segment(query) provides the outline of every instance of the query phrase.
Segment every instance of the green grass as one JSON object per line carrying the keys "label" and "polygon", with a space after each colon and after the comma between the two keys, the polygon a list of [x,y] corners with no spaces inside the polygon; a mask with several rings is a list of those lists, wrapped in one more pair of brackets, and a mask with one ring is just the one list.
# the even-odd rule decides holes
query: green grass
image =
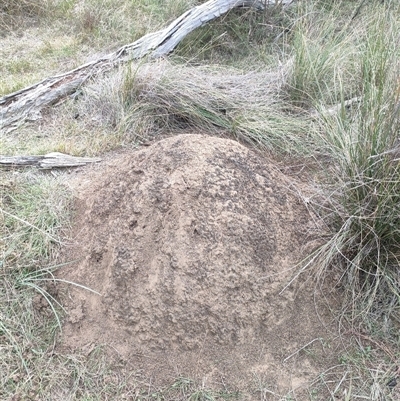
{"label": "green grass", "polygon": [[[341,1],[337,6],[332,8],[328,13],[323,9],[318,8],[314,3],[306,3],[300,7],[299,16],[292,29],[291,69],[287,85],[288,100],[298,107],[305,108],[311,108],[317,103],[327,104],[340,102],[341,96],[348,98],[354,97],[357,92],[358,71],[357,70],[358,54],[356,46],[363,21],[350,22],[349,15],[345,16],[344,11],[348,12],[353,8]],[[346,85],[341,85],[340,79],[346,76]]]}
{"label": "green grass", "polygon": [[0,6],[0,11],[10,15],[14,15],[23,14],[27,16],[39,15],[44,13],[48,11],[48,8],[50,3],[49,1],[31,0],[4,0]]}
{"label": "green grass", "polygon": [[[60,308],[50,287],[49,276],[50,269],[46,268],[50,258],[55,255],[60,244],[60,230],[66,221],[68,198],[64,188],[56,180],[44,177],[40,178],[33,174],[3,174],[1,183],[2,187],[0,202],[0,248],[1,252],[0,271],[1,280],[0,293],[0,334],[3,340],[0,352],[1,356],[0,394],[2,399],[8,399],[10,395],[23,391],[29,394],[37,385],[34,378],[40,368],[40,361],[45,355],[60,323],[59,318]],[[37,314],[32,303],[41,296],[48,301],[43,314]]]}
{"label": "green grass", "polygon": [[[59,244],[58,231],[62,226],[63,219],[61,215],[66,213],[65,189],[59,183],[56,187],[51,179],[38,177],[33,174],[29,174],[24,177],[11,175],[7,184],[7,189],[1,199],[1,206],[3,235],[7,237],[8,250],[3,255],[3,267],[7,269],[11,266],[21,267],[36,263],[43,258],[50,257],[53,251],[53,245]],[[12,234],[18,231],[18,235]]]}
{"label": "green grass", "polygon": [[[328,171],[331,191],[324,206],[329,213],[324,212],[333,235],[319,256],[324,269],[333,263],[343,269],[343,280],[351,291],[351,309],[354,314],[353,318],[364,316],[367,321],[372,317],[393,317],[397,322],[400,296],[398,278],[400,263],[400,222],[398,212],[400,197],[400,168],[398,152],[398,134],[400,127],[398,112],[399,99],[398,88],[398,66],[397,61],[400,50],[395,33],[400,23],[390,11],[377,13],[364,22],[365,40],[358,44],[359,64],[358,96],[361,100],[349,112],[343,105],[335,114],[321,113],[321,131],[320,138],[326,151],[332,159],[331,167]],[[345,99],[346,88],[343,87],[341,98]],[[339,78],[344,87],[345,75]]]}
{"label": "green grass", "polygon": [[[355,327],[355,335],[369,334],[363,340],[370,338],[376,352],[370,352],[366,349],[356,357],[346,357],[344,363],[348,366],[353,377],[364,377],[366,385],[354,380],[348,399],[365,396],[369,399],[378,399],[384,395],[392,400],[387,384],[393,376],[393,365],[398,356],[400,317],[400,295],[398,275],[400,264],[400,221],[399,217],[400,167],[398,134],[400,130],[398,60],[400,49],[397,34],[400,24],[398,5],[391,3],[386,5],[374,4],[363,10],[361,25],[357,21],[351,22],[356,28],[346,39],[338,44],[335,39],[330,42],[343,48],[339,53],[347,60],[337,57],[325,64],[324,52],[312,53],[309,42],[296,43],[292,82],[288,92],[294,102],[304,108],[314,107],[319,110],[319,129],[312,132],[317,133],[316,142],[320,143],[321,170],[326,172],[320,176],[324,194],[321,198],[315,198],[315,210],[325,222],[329,233],[323,246],[311,255],[306,266],[316,269],[319,279],[323,281],[335,271],[344,296],[341,320],[344,327]],[[312,38],[315,43],[326,37],[326,31],[322,30]],[[350,106],[345,106],[345,99],[358,97]],[[371,366],[378,363],[380,368],[372,371]],[[339,60],[340,68],[335,66],[335,59]],[[338,108],[329,107],[338,103]]]}
{"label": "green grass", "polygon": [[279,7],[274,7],[261,12],[252,9],[246,10],[233,10],[204,26],[197,29],[190,34],[180,43],[173,56],[194,63],[226,64],[236,67],[248,67],[250,63],[255,66],[276,65],[276,53],[282,55],[282,46],[284,46],[288,28],[291,24],[292,10],[283,10]]}

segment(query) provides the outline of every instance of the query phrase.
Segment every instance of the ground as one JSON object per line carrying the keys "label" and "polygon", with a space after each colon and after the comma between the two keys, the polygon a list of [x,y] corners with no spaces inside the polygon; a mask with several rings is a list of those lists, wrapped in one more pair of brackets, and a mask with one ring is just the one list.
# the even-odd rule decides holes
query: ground
{"label": "ground", "polygon": [[59,271],[60,278],[89,287],[97,293],[72,285],[65,294],[63,302],[68,312],[59,346],[63,351],[90,350],[101,344],[155,384],[162,386],[177,377],[189,377],[208,385],[238,391],[244,399],[259,399],[255,383],[268,387],[271,394],[284,394],[291,390],[299,393],[314,380],[315,375],[336,364],[337,358],[333,319],[326,301],[334,305],[336,300],[333,281],[330,288],[317,288],[313,280],[299,278],[289,285],[296,266],[318,242],[319,230],[299,194],[300,183],[280,172],[276,165],[235,141],[206,135],[182,134],[161,140],[140,149],[114,154],[103,163],[73,173],[68,183],[75,196],[75,219],[61,261],[71,263]]}
{"label": "ground", "polygon": [[[105,400],[164,401],[215,401],[230,399],[270,401],[400,400],[399,214],[400,166],[398,162],[399,102],[399,1],[294,1],[291,7],[270,7],[263,13],[241,8],[195,30],[169,55],[161,60],[141,59],[89,79],[76,94],[43,111],[41,118],[0,132],[1,155],[41,155],[56,151],[71,155],[103,157],[102,163],[70,170],[11,169],[0,174],[0,399],[16,401],[101,401]],[[3,0],[0,4],[0,92],[2,96],[96,59],[163,27],[203,0]]]}

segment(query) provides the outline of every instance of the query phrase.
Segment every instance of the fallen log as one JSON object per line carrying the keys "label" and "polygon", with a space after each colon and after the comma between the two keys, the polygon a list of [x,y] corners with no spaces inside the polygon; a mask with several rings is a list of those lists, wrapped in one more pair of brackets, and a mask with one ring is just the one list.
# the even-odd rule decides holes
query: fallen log
{"label": "fallen log", "polygon": [[205,3],[191,9],[184,13],[164,29],[146,35],[133,43],[123,46],[116,51],[65,73],[47,78],[35,84],[0,98],[0,130],[7,127],[10,131],[26,120],[35,120],[40,118],[41,109],[58,102],[75,91],[88,80],[123,63],[146,56],[154,58],[163,56],[172,51],[183,38],[195,29],[237,7],[254,7],[258,9],[263,9],[267,6],[284,5],[290,4],[294,0],[210,0]]}
{"label": "fallen log", "polygon": [[33,166],[42,169],[64,168],[81,166],[87,164],[101,161],[101,158],[77,157],[57,152],[53,152],[45,155],[35,156],[0,156],[0,167],[9,168]]}

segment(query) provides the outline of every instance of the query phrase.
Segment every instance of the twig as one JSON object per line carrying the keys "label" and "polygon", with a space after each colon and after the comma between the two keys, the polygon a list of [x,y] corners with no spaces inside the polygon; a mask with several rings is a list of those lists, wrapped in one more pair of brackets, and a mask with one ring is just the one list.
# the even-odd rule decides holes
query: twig
{"label": "twig", "polygon": [[322,341],[322,339],[320,338],[316,338],[314,339],[308,343],[284,359],[283,362],[285,362],[297,354],[302,350],[304,349],[316,341]]}

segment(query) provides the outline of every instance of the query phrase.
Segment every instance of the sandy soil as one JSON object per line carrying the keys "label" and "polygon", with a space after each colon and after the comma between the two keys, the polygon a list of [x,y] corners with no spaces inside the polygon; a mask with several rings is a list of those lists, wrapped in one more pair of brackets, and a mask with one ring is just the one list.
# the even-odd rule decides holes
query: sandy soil
{"label": "sandy soil", "polygon": [[318,232],[308,211],[297,194],[295,181],[281,173],[276,166],[235,141],[202,135],[178,135],[155,143],[148,147],[118,155],[96,167],[72,175],[70,184],[75,196],[75,217],[70,244],[64,251],[64,261],[77,260],[61,270],[61,277],[92,288],[101,295],[71,286],[63,301],[69,313],[64,325],[60,346],[69,350],[90,348],[98,344],[105,344],[155,383],[164,384],[181,375],[203,381],[207,385],[241,390],[243,399],[261,399],[255,388],[262,383],[278,395],[292,389],[299,391],[335,359],[332,318],[322,298],[334,304],[334,296],[317,289],[312,281],[301,278],[281,292],[296,271],[296,265],[318,241]]}

